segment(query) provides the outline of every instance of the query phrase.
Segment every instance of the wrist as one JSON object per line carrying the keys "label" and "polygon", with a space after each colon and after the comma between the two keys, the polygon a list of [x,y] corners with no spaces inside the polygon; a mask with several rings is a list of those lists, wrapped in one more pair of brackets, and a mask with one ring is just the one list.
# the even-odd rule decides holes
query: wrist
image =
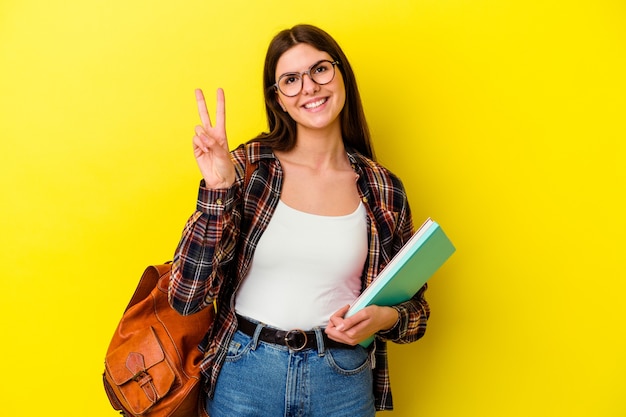
{"label": "wrist", "polygon": [[382,327],[380,331],[386,332],[392,329],[396,326],[398,322],[400,317],[399,312],[395,308],[391,307],[381,307],[383,310],[383,319]]}

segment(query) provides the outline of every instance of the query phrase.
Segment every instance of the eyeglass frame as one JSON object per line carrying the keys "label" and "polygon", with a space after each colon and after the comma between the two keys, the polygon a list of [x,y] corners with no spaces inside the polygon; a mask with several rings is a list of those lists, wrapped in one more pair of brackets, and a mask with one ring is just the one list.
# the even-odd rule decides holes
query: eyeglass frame
{"label": "eyeglass frame", "polygon": [[[336,73],[336,66],[340,65],[340,61],[336,60],[332,61],[327,59],[324,59],[317,62],[310,66],[308,70],[303,72],[291,72],[285,73],[279,76],[277,80],[270,88],[274,88],[278,92],[282,94],[287,97],[294,97],[301,93],[304,86],[304,80],[303,76],[308,75],[311,81],[318,85],[326,85],[330,83],[334,80]],[[315,80],[311,75],[311,71],[315,67],[322,63],[322,62],[326,62],[330,63],[333,69],[333,76],[328,82],[324,83],[320,83]],[[286,76],[292,76],[296,75],[300,77],[301,86],[297,94],[291,95],[287,95],[280,89],[279,84],[280,80]]]}

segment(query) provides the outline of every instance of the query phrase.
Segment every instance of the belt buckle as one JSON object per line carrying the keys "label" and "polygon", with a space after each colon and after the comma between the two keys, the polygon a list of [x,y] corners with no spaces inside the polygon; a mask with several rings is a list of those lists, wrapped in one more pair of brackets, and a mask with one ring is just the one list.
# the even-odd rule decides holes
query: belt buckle
{"label": "belt buckle", "polygon": [[[295,329],[287,332],[284,337],[285,345],[294,351],[300,351],[304,349],[307,345],[308,339],[306,332],[300,329]],[[302,343],[298,346],[291,346],[292,339],[298,338],[298,335],[301,335]]]}

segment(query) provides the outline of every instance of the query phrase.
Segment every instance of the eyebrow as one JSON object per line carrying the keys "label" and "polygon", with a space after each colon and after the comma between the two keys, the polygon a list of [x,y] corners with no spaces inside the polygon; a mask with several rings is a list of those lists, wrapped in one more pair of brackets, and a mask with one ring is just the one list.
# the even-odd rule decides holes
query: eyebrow
{"label": "eyebrow", "polygon": [[333,62],[332,58],[322,58],[324,59],[320,59],[307,67],[306,67],[305,71],[289,71],[281,74],[276,77],[276,79],[278,79],[285,75],[294,75],[292,74],[301,75],[305,72],[307,71],[317,64],[318,64],[323,61],[326,61]]}

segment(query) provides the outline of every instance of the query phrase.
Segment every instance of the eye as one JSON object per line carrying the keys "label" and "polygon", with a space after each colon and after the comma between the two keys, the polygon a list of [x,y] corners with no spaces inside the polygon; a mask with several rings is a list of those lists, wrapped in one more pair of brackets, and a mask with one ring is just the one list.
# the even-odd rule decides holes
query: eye
{"label": "eye", "polygon": [[326,61],[324,61],[317,64],[313,67],[313,72],[318,74],[321,73],[328,71],[330,69],[331,63]]}
{"label": "eye", "polygon": [[295,74],[285,74],[281,77],[280,81],[280,85],[289,85],[298,82],[300,78],[299,75]]}

